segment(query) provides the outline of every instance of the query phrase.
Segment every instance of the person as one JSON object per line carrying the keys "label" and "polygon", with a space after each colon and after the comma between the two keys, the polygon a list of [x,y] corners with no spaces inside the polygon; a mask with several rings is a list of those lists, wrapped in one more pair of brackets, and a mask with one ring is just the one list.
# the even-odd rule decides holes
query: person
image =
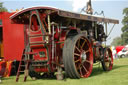
{"label": "person", "polygon": [[113,59],[118,59],[117,52],[114,46],[112,46],[111,49],[112,51]]}

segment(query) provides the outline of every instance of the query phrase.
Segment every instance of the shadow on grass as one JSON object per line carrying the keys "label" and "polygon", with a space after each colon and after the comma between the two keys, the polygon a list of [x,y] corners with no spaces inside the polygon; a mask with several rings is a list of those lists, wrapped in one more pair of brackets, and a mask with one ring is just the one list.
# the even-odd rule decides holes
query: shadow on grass
{"label": "shadow on grass", "polygon": [[128,67],[128,65],[114,65],[112,70],[119,69],[119,68]]}
{"label": "shadow on grass", "polygon": [[57,80],[56,77],[54,78],[42,78],[34,80],[30,79],[26,81],[32,82],[31,81],[41,80],[54,81],[62,81],[66,82],[68,78],[64,78],[63,80]]}
{"label": "shadow on grass", "polygon": [[[57,79],[55,74],[54,76],[50,77],[42,77],[38,79],[35,80],[45,80],[56,81]],[[66,80],[70,77],[67,77],[64,73],[63,78],[62,80],[57,80],[60,81],[68,81]],[[29,81],[33,81],[31,77],[31,80],[27,80]]]}
{"label": "shadow on grass", "polygon": [[43,77],[33,80],[32,78],[29,80],[26,81],[30,81],[43,80],[57,80],[56,77],[57,76],[54,76],[50,77]]}
{"label": "shadow on grass", "polygon": [[[97,76],[97,75],[101,75],[103,73],[108,72],[110,71],[104,71],[102,68],[102,66],[98,67],[93,67],[92,73],[91,73],[90,77]],[[119,69],[124,67],[128,67],[128,65],[114,65],[112,69],[113,70]]]}
{"label": "shadow on grass", "polygon": [[97,75],[101,75],[104,71],[101,66],[99,67],[93,67],[92,73],[91,73],[90,77],[97,76]]}
{"label": "shadow on grass", "polygon": [[[101,73],[111,72],[109,71],[105,71],[103,70],[101,64],[98,68],[98,66],[94,66],[91,74],[90,77],[101,75],[103,74]],[[124,67],[128,67],[128,65],[114,65],[112,70],[116,70]],[[48,78],[42,78],[39,80],[57,80],[55,76],[54,77]],[[65,82],[68,77],[65,77],[64,80]],[[33,81],[32,78],[31,80],[27,80],[29,81]],[[37,80],[38,80],[38,79],[37,78]]]}

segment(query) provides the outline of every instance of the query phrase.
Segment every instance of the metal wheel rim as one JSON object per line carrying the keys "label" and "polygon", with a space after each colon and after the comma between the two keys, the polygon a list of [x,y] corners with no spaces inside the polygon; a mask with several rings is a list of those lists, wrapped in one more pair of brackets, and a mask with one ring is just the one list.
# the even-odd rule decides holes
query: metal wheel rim
{"label": "metal wheel rim", "polygon": [[88,40],[84,37],[80,37],[76,42],[74,48],[74,53],[73,51],[74,55],[73,53],[74,57],[73,55],[74,63],[76,70],[80,76],[81,77],[85,77],[85,78],[89,76],[91,74],[93,63],[93,59],[91,46]]}
{"label": "metal wheel rim", "polygon": [[113,58],[112,53],[110,49],[106,49],[106,51],[104,55],[105,57],[104,58],[105,66],[107,70],[111,70],[113,66]]}

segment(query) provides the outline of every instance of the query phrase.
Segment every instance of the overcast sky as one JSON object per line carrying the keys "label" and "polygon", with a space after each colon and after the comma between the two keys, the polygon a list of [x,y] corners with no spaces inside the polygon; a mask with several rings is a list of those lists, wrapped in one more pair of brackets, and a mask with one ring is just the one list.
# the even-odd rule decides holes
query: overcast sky
{"label": "overcast sky", "polygon": [[[6,7],[9,11],[18,9],[30,7],[35,6],[50,6],[66,10],[71,11],[80,12],[80,10],[87,4],[85,3],[89,0],[0,0],[0,2],[4,2],[4,7]],[[107,44],[110,44],[115,37],[120,36],[121,32],[121,27],[123,26],[121,22],[123,18],[124,15],[122,14],[122,10],[127,7],[128,7],[128,0],[92,0],[92,5],[94,12],[101,12],[103,10],[105,14],[105,17],[111,18],[118,19],[120,23],[114,27],[113,31],[111,33],[107,42]],[[112,26],[110,24],[108,30],[109,32]]]}

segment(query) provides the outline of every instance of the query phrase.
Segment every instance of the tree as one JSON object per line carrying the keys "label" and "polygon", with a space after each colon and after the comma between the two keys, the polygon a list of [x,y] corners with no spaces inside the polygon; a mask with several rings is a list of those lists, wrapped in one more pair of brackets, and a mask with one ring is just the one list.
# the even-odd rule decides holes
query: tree
{"label": "tree", "polygon": [[124,44],[122,42],[122,38],[121,37],[117,37],[115,38],[114,38],[111,44],[113,46],[118,46]]}
{"label": "tree", "polygon": [[123,27],[121,29],[123,33],[122,32],[121,37],[118,37],[114,38],[111,44],[112,45],[116,46],[119,45],[124,45],[128,44],[128,8],[124,8],[123,11],[123,13],[124,17],[122,21]]}
{"label": "tree", "polygon": [[123,34],[122,32],[121,36],[124,46],[126,44],[128,44],[128,8],[124,8],[123,11],[124,17],[122,21],[123,26],[121,30],[122,30]]}
{"label": "tree", "polygon": [[4,3],[0,2],[0,12],[7,12],[8,11],[4,6],[3,8],[3,4]]}

